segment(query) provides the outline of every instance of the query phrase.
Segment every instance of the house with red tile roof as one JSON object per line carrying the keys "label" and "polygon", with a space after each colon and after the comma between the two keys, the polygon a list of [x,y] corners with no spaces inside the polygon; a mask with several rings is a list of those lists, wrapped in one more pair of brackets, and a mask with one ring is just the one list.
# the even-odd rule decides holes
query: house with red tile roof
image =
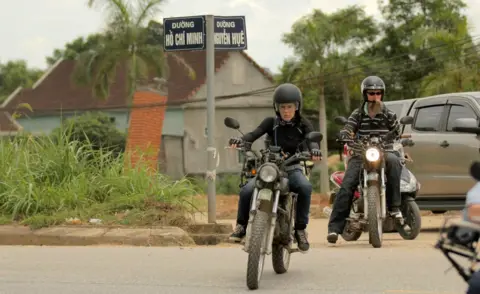
{"label": "house with red tile roof", "polygon": [[[14,134],[20,130],[35,134],[48,133],[60,125],[64,119],[89,111],[101,111],[108,114],[113,119],[120,130],[126,131],[128,127],[128,118],[127,89],[125,85],[125,68],[118,66],[115,80],[110,89],[110,96],[105,101],[94,97],[90,87],[80,86],[74,81],[72,75],[75,65],[74,60],[59,60],[29,89],[19,88],[8,97],[1,106],[3,110],[0,114],[0,134]],[[162,134],[162,147],[159,157],[160,165],[168,175],[177,177],[193,173],[203,173],[206,167],[206,139],[205,135],[206,121],[205,102],[181,104],[186,101],[201,100],[206,97],[206,58],[205,51],[177,52],[195,71],[195,79],[190,78],[186,69],[173,58],[167,58],[169,69],[169,78],[167,82],[168,100],[169,105],[165,113]],[[215,56],[215,96],[235,94],[274,86],[273,77],[244,52],[236,51],[216,51]],[[219,168],[222,172],[238,171],[238,155],[226,154],[223,147],[229,136],[235,134],[223,126],[223,120],[225,116],[237,117],[242,125],[242,129],[247,130],[253,127],[262,120],[264,116],[271,114],[271,92],[269,93],[218,101],[216,109],[216,129],[220,159]],[[34,111],[16,110],[23,115],[15,120],[11,115],[20,103],[28,103]]]}

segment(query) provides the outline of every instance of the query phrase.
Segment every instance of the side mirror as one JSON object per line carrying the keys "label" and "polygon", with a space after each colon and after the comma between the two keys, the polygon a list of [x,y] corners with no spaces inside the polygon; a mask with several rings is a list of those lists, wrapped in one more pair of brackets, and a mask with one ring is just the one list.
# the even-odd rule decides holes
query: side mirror
{"label": "side mirror", "polygon": [[413,117],[409,116],[404,116],[406,117],[402,117],[400,120],[400,123],[404,125],[410,125],[412,124],[414,120]]}
{"label": "side mirror", "polygon": [[478,127],[478,125],[477,120],[476,120],[472,118],[459,118],[454,121],[452,130],[455,132],[468,133],[473,134],[480,135],[480,127]]}
{"label": "side mirror", "polygon": [[224,120],[224,124],[229,128],[238,130],[240,127],[240,125],[238,121],[237,120],[230,117],[226,117]]}
{"label": "side mirror", "polygon": [[334,121],[337,125],[341,125],[342,126],[346,124],[347,123],[347,119],[345,117],[341,116],[336,116],[338,117],[335,117]]}
{"label": "side mirror", "polygon": [[306,139],[311,142],[318,142],[322,141],[323,137],[322,133],[314,131],[315,132],[311,132],[306,135]]}

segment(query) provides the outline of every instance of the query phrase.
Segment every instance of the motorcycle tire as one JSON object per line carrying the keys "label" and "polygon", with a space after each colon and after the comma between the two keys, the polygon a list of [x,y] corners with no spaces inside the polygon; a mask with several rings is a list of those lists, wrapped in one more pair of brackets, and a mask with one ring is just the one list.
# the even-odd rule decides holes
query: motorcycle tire
{"label": "motorcycle tire", "polygon": [[406,240],[414,240],[419,235],[421,228],[421,219],[420,210],[416,202],[411,200],[409,201],[404,201],[402,204],[401,210],[404,217],[404,222],[411,228],[408,232],[405,227],[398,223],[396,224],[396,228],[401,237]]}
{"label": "motorcycle tire", "polygon": [[368,210],[368,224],[369,240],[371,245],[375,248],[379,248],[382,246],[383,228],[383,222],[380,217],[381,212],[381,208],[380,193],[378,186],[372,185],[367,188]]}
{"label": "motorcycle tire", "polygon": [[266,212],[257,209],[256,213],[255,218],[252,224],[251,231],[249,250],[247,265],[247,272],[246,277],[247,287],[251,290],[258,289],[261,278],[263,271],[265,259],[265,253],[262,252],[262,248],[266,248],[267,231],[269,227],[269,214]]}

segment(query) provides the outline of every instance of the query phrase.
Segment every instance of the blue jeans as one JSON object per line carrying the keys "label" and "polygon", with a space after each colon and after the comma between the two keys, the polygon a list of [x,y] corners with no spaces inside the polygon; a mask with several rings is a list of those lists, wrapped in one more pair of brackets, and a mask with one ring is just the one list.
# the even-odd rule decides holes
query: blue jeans
{"label": "blue jeans", "polygon": [[[303,174],[301,170],[297,169],[288,172],[289,185],[290,191],[294,192],[298,194],[296,220],[295,225],[295,229],[300,230],[304,230],[308,223],[312,189],[312,185]],[[251,200],[252,199],[256,178],[253,178],[240,190],[237,217],[237,223],[246,226],[248,223]]]}
{"label": "blue jeans", "polygon": [[468,288],[466,294],[475,294],[480,293],[480,271],[478,271],[473,274],[468,282]]}

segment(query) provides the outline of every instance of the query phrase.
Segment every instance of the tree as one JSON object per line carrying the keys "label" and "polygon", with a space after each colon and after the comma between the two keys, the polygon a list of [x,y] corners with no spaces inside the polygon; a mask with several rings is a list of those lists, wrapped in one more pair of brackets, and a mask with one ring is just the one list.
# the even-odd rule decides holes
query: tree
{"label": "tree", "polygon": [[406,99],[416,97],[420,94],[421,80],[431,72],[443,67],[444,62],[449,59],[449,52],[442,46],[431,49],[432,45],[425,37],[425,31],[441,31],[453,33],[458,30],[458,25],[463,17],[461,12],[466,6],[462,0],[391,0],[380,2],[379,7],[385,20],[381,26],[383,33],[383,37],[369,49],[366,56],[378,62],[371,68],[383,77],[389,88],[387,98],[391,100]]}
{"label": "tree", "polygon": [[480,69],[477,67],[480,62],[480,57],[477,46],[474,43],[468,31],[468,24],[466,16],[452,16],[447,20],[451,24],[451,28],[442,28],[438,29],[426,28],[419,30],[413,39],[417,47],[427,43],[431,46],[441,46],[445,47],[444,51],[448,54],[446,59],[437,52],[432,52],[433,58],[437,61],[438,67],[422,78],[419,87],[419,94],[426,96],[454,92],[473,91],[478,89],[478,85],[480,81]]}
{"label": "tree", "polygon": [[[159,12],[164,0],[139,0],[135,1],[105,0],[89,0],[88,5],[91,9],[95,6],[104,10],[107,14],[107,30],[100,39],[97,46],[91,50],[83,52],[78,58],[78,65],[74,74],[81,83],[93,85],[94,96],[105,100],[109,95],[109,89],[114,80],[119,65],[126,65],[126,77],[128,93],[127,101],[131,103],[131,99],[139,83],[155,75],[161,77],[166,76],[167,72],[165,53],[162,47],[152,41],[152,37],[155,33],[153,29],[158,27],[147,27],[148,21]],[[178,56],[170,54],[174,57],[188,69],[193,79],[194,73],[190,66]]]}
{"label": "tree", "polygon": [[83,53],[93,49],[100,45],[103,35],[98,33],[96,34],[92,34],[86,37],[79,37],[71,42],[67,43],[64,47],[64,49],[54,49],[52,56],[46,57],[46,61],[49,66],[52,66],[55,62],[61,58],[66,59],[75,60]]}
{"label": "tree", "polygon": [[[373,18],[367,17],[362,7],[355,5],[338,11],[329,15],[317,9],[310,14],[303,17],[292,25],[292,31],[283,36],[283,41],[293,48],[299,60],[294,64],[298,68],[295,75],[297,83],[305,88],[314,89],[317,95],[320,130],[324,136],[321,145],[322,152],[326,157],[328,153],[327,138],[327,114],[325,93],[327,81],[342,81],[346,86],[348,79],[344,76],[338,75],[334,78],[327,73],[346,68],[342,57],[348,58],[350,65],[354,60],[355,48],[362,48],[367,41],[372,41],[378,32]],[[328,167],[325,160],[321,164],[321,192],[325,193],[329,190],[328,175]],[[341,87],[345,92],[345,87]],[[349,97],[348,92],[345,97]]]}
{"label": "tree", "polygon": [[4,64],[0,64],[0,101],[4,100],[14,91],[19,87],[30,87],[40,78],[43,73],[41,70],[28,68],[26,61],[22,60],[13,60],[8,62]]}

